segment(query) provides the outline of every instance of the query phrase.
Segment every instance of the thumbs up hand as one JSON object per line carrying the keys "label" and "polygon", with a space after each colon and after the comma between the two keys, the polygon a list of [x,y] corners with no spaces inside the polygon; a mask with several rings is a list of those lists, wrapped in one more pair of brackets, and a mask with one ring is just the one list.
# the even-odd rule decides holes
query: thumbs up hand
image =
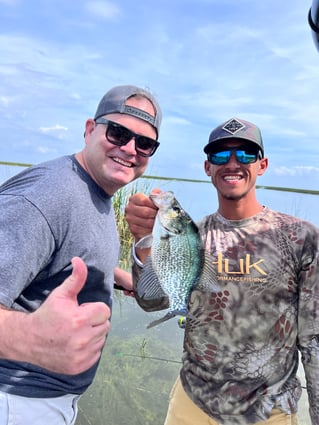
{"label": "thumbs up hand", "polygon": [[28,337],[28,350],[31,356],[30,362],[57,373],[68,374],[78,374],[88,369],[96,363],[100,357],[110,326],[110,308],[102,302],[95,302],[78,305],[77,296],[84,285],[87,277],[87,268],[84,262],[78,257],[74,257],[72,261],[73,269],[72,273],[65,281],[50,294],[46,300],[35,312],[28,315],[29,322]]}

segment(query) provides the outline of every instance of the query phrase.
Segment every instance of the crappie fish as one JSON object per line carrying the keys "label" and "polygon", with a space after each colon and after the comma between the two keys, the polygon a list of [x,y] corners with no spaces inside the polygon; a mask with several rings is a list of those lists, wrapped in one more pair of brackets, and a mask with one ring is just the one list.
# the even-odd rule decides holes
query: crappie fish
{"label": "crappie fish", "polygon": [[203,247],[198,228],[192,219],[183,209],[175,198],[173,192],[168,191],[149,195],[158,209],[152,234],[141,239],[136,245],[141,249],[151,247],[151,254],[146,261],[137,286],[140,298],[154,298],[165,295],[169,298],[169,309],[166,315],[160,319],[150,323],[147,328],[155,326],[178,315],[187,316],[187,306],[192,289],[197,286],[205,290],[219,290],[213,282],[215,274],[212,263]]}

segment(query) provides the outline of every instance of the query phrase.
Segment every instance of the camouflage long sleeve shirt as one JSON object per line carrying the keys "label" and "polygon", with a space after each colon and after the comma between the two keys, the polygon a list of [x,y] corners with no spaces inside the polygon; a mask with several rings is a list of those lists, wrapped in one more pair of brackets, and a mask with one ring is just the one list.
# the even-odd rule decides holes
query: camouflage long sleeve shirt
{"label": "camouflage long sleeve shirt", "polygon": [[[253,424],[267,419],[273,408],[279,408],[288,414],[297,413],[297,404],[301,394],[301,385],[296,375],[298,367],[298,351],[300,351],[305,372],[312,425],[319,425],[319,229],[312,224],[293,217],[264,208],[263,212],[251,218],[238,221],[228,221],[217,213],[206,217],[198,224],[205,248],[211,255],[216,273],[211,279],[217,279],[220,288],[219,292],[205,292],[195,288],[191,294],[185,332],[183,361],[181,376],[183,387],[194,403],[210,416],[226,425],[236,425]],[[144,309],[149,311],[167,307],[167,298],[160,300],[137,300]],[[138,284],[135,273],[135,285]]]}

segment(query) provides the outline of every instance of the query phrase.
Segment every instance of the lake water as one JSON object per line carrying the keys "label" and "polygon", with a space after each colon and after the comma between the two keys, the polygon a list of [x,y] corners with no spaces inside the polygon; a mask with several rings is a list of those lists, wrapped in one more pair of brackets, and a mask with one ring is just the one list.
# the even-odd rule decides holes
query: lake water
{"label": "lake water", "polygon": [[[138,307],[134,300],[120,295],[115,300],[111,331],[94,384],[80,400],[80,411],[76,425],[163,425],[167,409],[169,392],[179,373],[183,339],[183,331],[178,326],[177,319],[172,319],[152,329],[146,329],[147,324],[153,320],[162,316],[163,312],[146,313]],[[300,425],[310,425],[306,390],[303,388],[298,413]],[[305,387],[303,369],[300,365],[299,377]]]}

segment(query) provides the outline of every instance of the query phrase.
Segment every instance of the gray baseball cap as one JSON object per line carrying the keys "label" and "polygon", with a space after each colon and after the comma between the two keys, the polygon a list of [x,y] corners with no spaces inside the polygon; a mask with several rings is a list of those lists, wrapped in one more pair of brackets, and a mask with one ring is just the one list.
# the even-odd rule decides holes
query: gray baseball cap
{"label": "gray baseball cap", "polygon": [[226,139],[236,139],[245,140],[253,143],[258,146],[262,153],[262,157],[264,157],[264,149],[262,137],[260,129],[254,124],[250,122],[240,119],[236,118],[232,118],[212,130],[210,134],[208,144],[204,147],[204,151],[206,154],[212,151],[218,144],[222,142]]}
{"label": "gray baseball cap", "polygon": [[[154,96],[147,90],[131,85],[122,85],[120,86],[115,86],[106,93],[101,100],[97,108],[94,118],[95,120],[104,115],[115,113],[119,113],[134,116],[147,122],[155,128],[158,138],[162,115],[160,107]],[[155,110],[155,116],[151,115],[145,111],[126,104],[127,99],[135,95],[141,95],[147,98],[152,104]]]}

